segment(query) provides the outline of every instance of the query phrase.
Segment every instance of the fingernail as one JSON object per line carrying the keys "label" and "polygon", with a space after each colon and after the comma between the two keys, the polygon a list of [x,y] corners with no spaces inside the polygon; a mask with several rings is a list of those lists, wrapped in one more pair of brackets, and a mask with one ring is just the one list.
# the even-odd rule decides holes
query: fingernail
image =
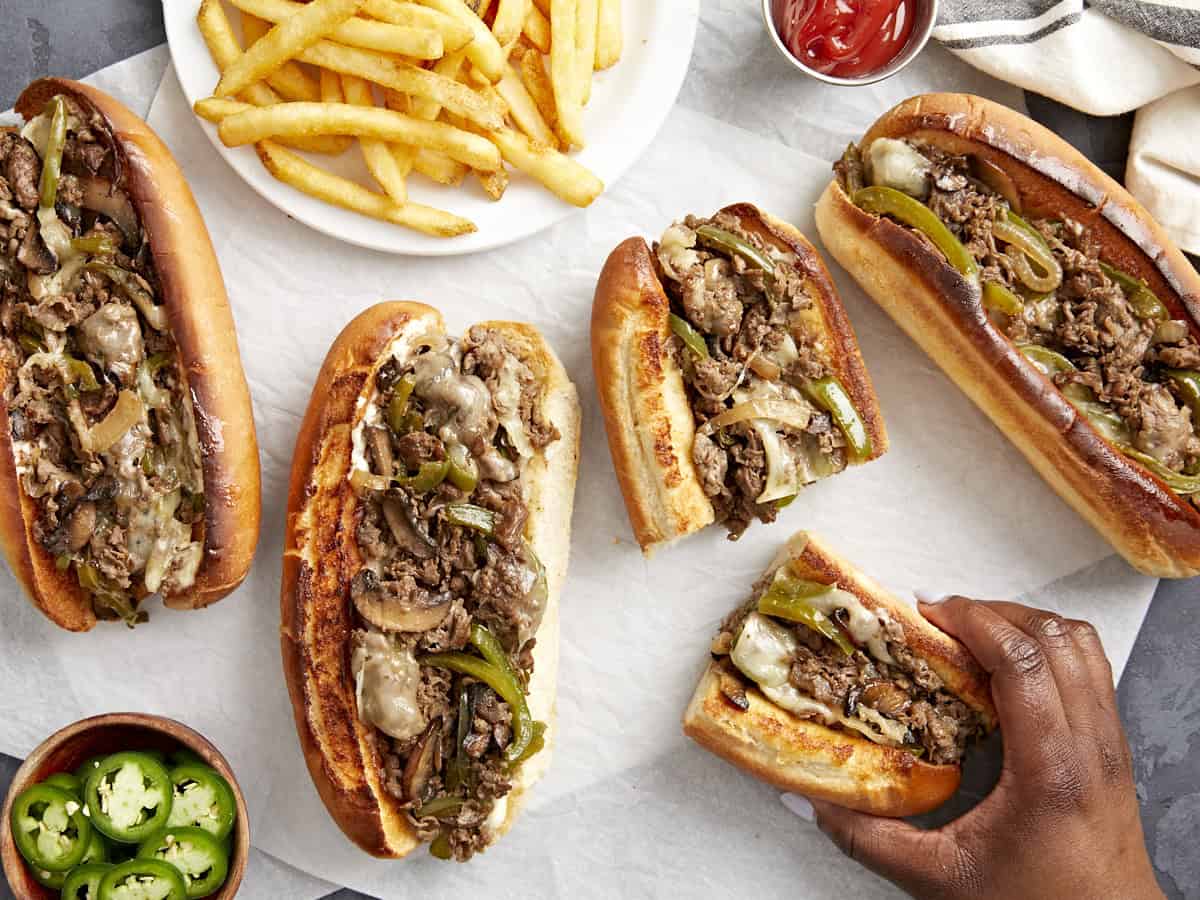
{"label": "fingernail", "polygon": [[914,595],[919,602],[927,605],[936,605],[944,602],[948,599],[948,595],[931,589],[923,588],[918,588],[913,591]]}
{"label": "fingernail", "polygon": [[780,798],[783,805],[791,812],[798,817],[806,821],[810,822],[814,821],[814,811],[810,802],[805,798],[799,795],[784,793]]}

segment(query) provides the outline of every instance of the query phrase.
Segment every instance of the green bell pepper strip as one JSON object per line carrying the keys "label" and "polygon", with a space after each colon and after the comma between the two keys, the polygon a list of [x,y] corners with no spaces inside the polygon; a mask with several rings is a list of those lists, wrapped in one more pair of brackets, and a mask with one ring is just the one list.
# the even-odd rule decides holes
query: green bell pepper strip
{"label": "green bell pepper strip", "polygon": [[167,819],[167,827],[198,827],[213,835],[217,840],[223,840],[231,833],[236,816],[236,801],[232,789],[224,778],[213,769],[201,762],[184,762],[171,769],[172,799],[171,811]]}
{"label": "green bell pepper strip", "polygon": [[97,900],[99,893],[99,885],[105,874],[113,868],[112,864],[105,862],[91,862],[73,869],[67,876],[61,887],[61,900]]}
{"label": "green bell pepper strip", "polygon": [[192,827],[170,827],[141,844],[138,850],[138,860],[158,860],[171,864],[183,875],[188,900],[197,900],[216,892],[225,882],[228,873],[229,855],[223,843],[204,829]]}
{"label": "green bell pepper strip", "polygon": [[524,687],[517,672],[512,666],[505,651],[499,641],[491,631],[479,623],[474,623],[471,628],[469,640],[476,647],[487,662],[503,673],[505,679],[515,685],[521,701],[516,707],[510,702],[513,712],[512,721],[513,739],[503,753],[505,758],[511,765],[523,755],[533,738],[534,724],[525,697]]}
{"label": "green bell pepper strip", "polygon": [[26,332],[21,332],[18,336],[18,343],[22,349],[31,354],[45,351],[45,347],[39,338]]}
{"label": "green bell pepper strip", "polygon": [[465,742],[471,729],[471,717],[470,700],[466,689],[460,689],[456,727],[455,753],[448,763],[447,768],[447,788],[451,791],[457,791],[467,780],[469,770],[466,758]]}
{"label": "green bell pepper strip", "polygon": [[429,817],[436,818],[456,814],[461,810],[465,803],[464,798],[451,796],[444,796],[431,800],[413,811],[414,816],[418,819]]}
{"label": "green bell pepper strip", "polygon": [[1124,445],[1119,448],[1123,454],[1139,463],[1161,480],[1174,492],[1182,496],[1200,493],[1200,475],[1189,475],[1171,470],[1165,466],[1157,459],[1128,445]]}
{"label": "green bell pepper strip", "polygon": [[697,358],[706,358],[710,355],[704,338],[688,321],[674,313],[670,313],[668,318],[670,327],[672,331]]}
{"label": "green bell pepper strip", "polygon": [[71,239],[71,247],[77,251],[97,255],[112,255],[117,251],[118,245],[111,235],[103,232],[99,232]]}
{"label": "green bell pepper strip", "polygon": [[830,414],[845,436],[851,457],[861,461],[869,457],[872,452],[872,442],[865,425],[844,388],[836,378],[828,377],[806,383],[803,387],[804,392],[815,403]]}
{"label": "green bell pepper strip", "polygon": [[775,580],[758,602],[758,612],[802,624],[833,642],[848,656],[853,654],[855,647],[834,621],[809,603],[808,599],[832,591],[833,586],[802,579],[785,577]]}
{"label": "green bell pepper strip", "polygon": [[452,857],[452,851],[447,833],[443,830],[429,845],[429,853],[436,858],[443,860],[450,860]]}
{"label": "green bell pepper strip", "polygon": [[1145,282],[1122,271],[1105,262],[1101,261],[1099,265],[1104,274],[1118,285],[1125,293],[1135,314],[1141,319],[1162,321],[1170,318],[1166,307]]}
{"label": "green bell pepper strip", "polygon": [[1180,396],[1192,411],[1192,420],[1193,428],[1200,424],[1200,372],[1194,370],[1166,369],[1165,373],[1177,387]]}
{"label": "green bell pepper strip", "polygon": [[773,279],[775,271],[775,263],[762,251],[743,239],[730,232],[712,225],[703,225],[696,229],[697,236],[703,243],[740,257],[748,263],[763,271],[767,279]]}
{"label": "green bell pepper strip", "polygon": [[510,768],[515,768],[545,748],[545,733],[547,729],[547,723],[540,721],[533,721],[533,733],[529,744],[522,754],[511,762]]}
{"label": "green bell pepper strip", "polygon": [[923,203],[898,190],[883,186],[869,186],[855,192],[852,198],[854,204],[865,211],[878,215],[889,215],[928,237],[943,254],[949,263],[965,277],[973,281],[978,281],[979,267],[973,256],[940,219]]}
{"label": "green bell pepper strip", "polygon": [[398,435],[403,435],[409,430],[406,426],[406,419],[409,412],[410,399],[416,383],[413,375],[407,375],[402,377],[396,385],[387,409],[387,421],[392,431]]}
{"label": "green bell pepper strip", "polygon": [[158,859],[133,859],[113,867],[101,877],[96,900],[188,900],[187,886],[183,876],[175,866]]}
{"label": "green bell pepper strip", "polygon": [[1024,304],[1021,298],[1002,283],[993,281],[984,281],[982,289],[982,301],[985,308],[998,311],[1013,317],[1021,315],[1024,308]]}
{"label": "green bell pepper strip", "polygon": [[482,507],[468,503],[453,503],[445,507],[446,519],[451,524],[473,529],[489,537],[494,534],[496,515],[495,513]]}
{"label": "green bell pepper strip", "polygon": [[483,659],[462,652],[446,652],[418,657],[419,664],[448,669],[474,678],[487,684],[509,705],[513,715],[513,739],[503,753],[505,760],[510,762],[522,753],[532,737],[532,721],[522,686],[509,670],[504,670]]}
{"label": "green bell pepper strip", "polygon": [[90,364],[83,360],[67,355],[65,357],[68,370],[71,375],[73,382],[77,384],[82,391],[88,392],[97,390],[101,387]]}
{"label": "green bell pepper strip", "polygon": [[1043,346],[1035,344],[1017,345],[1022,354],[1041,372],[1051,378],[1055,375],[1060,373],[1076,371],[1076,367],[1066,357],[1059,353]]}
{"label": "green bell pepper strip", "polygon": [[474,490],[478,483],[478,467],[466,447],[458,443],[452,443],[449,447],[447,453],[449,468],[446,476],[454,486],[468,494]]}
{"label": "green bell pepper strip", "polygon": [[76,798],[81,798],[82,786],[82,781],[72,773],[60,772],[51,775],[42,781],[41,783],[62,789]]}
{"label": "green bell pepper strip", "polygon": [[422,463],[417,474],[393,479],[400,486],[409,488],[418,493],[426,493],[433,490],[445,480],[450,470],[450,460],[441,460]]}
{"label": "green bell pepper strip", "polygon": [[65,102],[61,96],[56,96],[48,102],[45,112],[51,113],[51,121],[42,160],[42,169],[39,187],[39,208],[50,209],[54,207],[61,174],[61,164],[66,140],[68,115]]}
{"label": "green bell pepper strip", "polygon": [[794,502],[798,495],[799,494],[792,494],[778,499],[774,504],[776,509],[781,510],[788,507]]}
{"label": "green bell pepper strip", "polygon": [[51,872],[66,872],[80,863],[87,852],[93,828],[80,800],[60,788],[43,784],[37,784],[18,795],[13,803],[10,822],[14,842],[18,850],[31,867]]}
{"label": "green bell pepper strip", "polygon": [[120,752],[107,757],[85,782],[84,801],[88,808],[93,826],[110,839],[123,843],[140,843],[166,827],[172,806],[172,787],[169,773],[160,762],[147,754],[136,752]]}

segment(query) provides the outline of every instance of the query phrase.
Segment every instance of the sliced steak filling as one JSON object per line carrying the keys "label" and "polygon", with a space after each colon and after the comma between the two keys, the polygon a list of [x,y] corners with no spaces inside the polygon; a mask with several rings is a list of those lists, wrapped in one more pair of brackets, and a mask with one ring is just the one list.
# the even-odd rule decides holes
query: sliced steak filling
{"label": "sliced steak filling", "polygon": [[[697,428],[691,455],[703,490],[714,506],[717,521],[726,524],[730,539],[737,539],[755,519],[770,523],[803,486],[844,469],[848,461],[847,440],[828,412],[805,389],[832,376],[832,349],[819,312],[806,289],[806,277],[794,255],[766,245],[758,235],[746,231],[734,215],[719,213],[709,220],[690,216],[668,228],[653,250],[659,276],[671,303],[673,335],[670,348],[681,369]],[[751,411],[768,400],[776,415],[754,415]]]}
{"label": "sliced steak filling", "polygon": [[[112,137],[101,116],[59,96],[19,132],[0,133],[0,365],[5,373],[3,392],[21,486],[37,507],[34,535],[62,571],[72,571],[101,619],[119,617],[132,624],[146,617],[137,605],[149,593],[182,594],[194,583],[204,547],[204,484],[191,395],[169,325],[147,239],[125,189]],[[52,138],[56,116],[65,127],[65,140]]]}
{"label": "sliced steak filling", "polygon": [[357,542],[363,563],[350,585],[358,626],[351,651],[361,718],[375,727],[385,788],[401,802],[421,839],[433,841],[434,851],[463,861],[487,845],[502,819],[514,769],[505,755],[514,740],[514,709],[485,681],[435,663],[429,655],[456,652],[483,662],[476,637],[481,627],[500,644],[507,668],[526,686],[533,672],[533,648],[547,600],[545,574],[524,534],[528,511],[522,477],[528,460],[560,436],[541,416],[542,385],[497,331],[476,326],[461,341],[439,343],[402,362],[391,356],[376,372],[374,395],[354,436],[355,464],[351,480],[360,498]]}

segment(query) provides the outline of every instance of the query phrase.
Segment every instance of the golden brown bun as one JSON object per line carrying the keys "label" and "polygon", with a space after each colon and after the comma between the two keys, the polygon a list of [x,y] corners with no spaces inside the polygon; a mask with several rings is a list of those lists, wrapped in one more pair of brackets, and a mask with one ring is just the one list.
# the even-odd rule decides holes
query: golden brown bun
{"label": "golden brown bun", "polygon": [[[435,310],[417,302],[387,302],[370,307],[349,323],[333,343],[318,376],[296,443],[290,481],[281,592],[281,649],[300,742],[312,779],[330,814],[348,838],[375,857],[402,858],[419,844],[397,801],[380,783],[381,760],[375,746],[375,728],[359,720],[349,659],[349,640],[355,625],[348,584],[361,563],[355,535],[358,504],[348,480],[353,430],[363,412],[358,401],[370,388],[382,354],[401,335],[407,348],[427,334],[444,334],[443,317]],[[566,572],[572,506],[579,451],[580,413],[576,392],[558,359],[535,328],[518,323],[480,323],[499,331],[545,386],[542,401],[546,418],[557,427],[562,437],[529,462],[523,476],[529,510],[526,535],[547,571],[549,597],[534,651],[535,667],[528,698],[532,716],[548,723],[545,748],[523,765],[513,783],[504,821],[491,838],[497,838],[511,827],[529,788],[548,766],[554,731],[554,693],[558,656],[558,599]]]}
{"label": "golden brown bun", "polygon": [[[260,471],[252,411],[238,349],[233,319],[210,238],[185,179],[167,148],[147,124],[113,98],[88,85],[61,79],[42,79],[31,84],[17,100],[15,110],[27,119],[37,116],[51,98],[62,93],[102,115],[111,130],[127,190],[149,242],[160,284],[160,296],[184,365],[184,377],[193,397],[205,490],[204,556],[192,588],[162,597],[167,606],[184,609],[202,608],[222,598],[242,582],[253,559],[260,523]],[[14,460],[7,404],[0,400],[0,544],[14,573],[34,605],[59,626],[72,631],[87,631],[97,622],[89,596],[78,586],[74,573],[57,571],[53,557],[37,542],[31,530],[37,507],[21,488]]]}
{"label": "golden brown bun", "polygon": [[[669,350],[669,302],[656,273],[650,248],[642,238],[629,238],[610,254],[598,280],[592,312],[591,339],[593,364],[613,462],[636,539],[647,557],[658,548],[714,522],[714,507],[704,493],[691,458],[696,427],[681,373]],[[744,229],[794,254],[801,269],[806,272],[814,304],[821,312],[831,341],[834,372],[854,402],[872,440],[871,460],[883,454],[889,445],[883,419],[853,331],[829,275],[816,250],[794,227],[742,202],[721,211],[736,216]]]}
{"label": "golden brown bun", "polygon": [[[991,323],[982,306],[978,287],[968,283],[938,254],[906,227],[856,208],[836,180],[825,190],[816,208],[817,227],[830,253],[1016,445],[1047,482],[1137,569],[1160,578],[1200,575],[1200,511],[1103,439],[1050,382]],[[878,137],[912,137],[956,152],[977,154],[1005,170],[1015,183],[1025,211],[1036,218],[1070,216],[1086,225],[1101,243],[1103,259],[1147,281],[1178,317],[1195,321],[1200,313],[1200,277],[1136,200],[1057,136],[1009,108],[970,95],[938,94],[911,98],[884,115],[867,133],[863,145]]]}
{"label": "golden brown bun", "polygon": [[[749,709],[742,712],[722,695],[721,679],[745,680],[732,673],[726,660],[712,662],[704,672],[683,718],[684,732],[707,749],[754,776],[784,790],[801,793],[880,816],[908,816],[928,811],[944,803],[957,789],[961,776],[960,765],[935,765],[919,760],[906,750],[879,745],[866,738],[796,716],[770,702],[755,687],[745,688]],[[906,644],[944,680],[947,690],[981,713],[989,729],[997,722],[987,676],[962,645],[930,624],[910,607],[839,557],[815,535],[801,531],[791,538],[773,562],[770,571],[789,563],[798,576],[836,585],[854,594],[868,609],[884,609],[903,626]]]}

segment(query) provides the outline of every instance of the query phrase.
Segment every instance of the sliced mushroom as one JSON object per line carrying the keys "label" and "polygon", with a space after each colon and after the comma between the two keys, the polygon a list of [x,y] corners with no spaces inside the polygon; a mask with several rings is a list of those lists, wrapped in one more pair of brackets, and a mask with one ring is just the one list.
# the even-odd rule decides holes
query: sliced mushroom
{"label": "sliced mushroom", "polygon": [[718,673],[719,688],[722,695],[727,701],[737,709],[744,712],[749,710],[749,702],[743,681],[722,665]]}
{"label": "sliced mushroom", "polygon": [[441,625],[449,615],[452,601],[449,594],[435,595],[421,589],[408,589],[406,597],[389,584],[380,584],[373,590],[360,591],[356,596],[352,585],[352,596],[357,610],[364,619],[382,631],[416,633],[426,632]]}
{"label": "sliced mushroom", "polygon": [[79,550],[89,542],[95,529],[97,518],[96,504],[88,501],[78,503],[71,515],[67,530],[67,543],[69,551],[74,552]]}
{"label": "sliced mushroom", "polygon": [[434,773],[434,762],[440,735],[441,719],[435,719],[428,725],[408,757],[401,779],[401,785],[406,801],[419,803],[425,799],[425,792],[429,782]]}
{"label": "sliced mushroom", "polygon": [[893,717],[904,714],[911,704],[911,698],[893,683],[889,681],[881,681],[870,684],[862,691],[861,702],[885,715]]}
{"label": "sliced mushroom", "polygon": [[381,427],[375,426],[366,429],[365,439],[375,473],[390,478],[394,471],[394,461],[390,439],[387,430]]}
{"label": "sliced mushroom", "polygon": [[35,274],[42,275],[53,274],[58,268],[58,260],[53,252],[40,237],[40,230],[31,220],[16,255],[17,259],[26,269]]}
{"label": "sliced mushroom", "polygon": [[126,245],[135,247],[139,245],[140,230],[136,213],[126,192],[114,186],[109,180],[99,176],[83,176],[80,180],[83,191],[81,206],[107,217],[121,230]]}
{"label": "sliced mushroom", "polygon": [[381,504],[384,517],[393,536],[399,546],[419,559],[430,559],[436,554],[436,547],[433,542],[414,521],[400,500],[393,498],[386,498]]}

